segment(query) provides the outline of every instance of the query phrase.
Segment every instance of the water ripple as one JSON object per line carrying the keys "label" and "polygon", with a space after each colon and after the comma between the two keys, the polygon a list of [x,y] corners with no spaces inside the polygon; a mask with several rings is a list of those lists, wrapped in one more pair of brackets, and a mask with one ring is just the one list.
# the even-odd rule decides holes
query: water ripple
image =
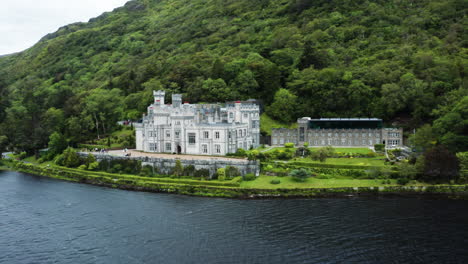
{"label": "water ripple", "polygon": [[210,199],[173,195],[131,192],[70,183],[11,172],[0,173],[0,263],[196,263],[468,263],[468,254],[466,247],[468,240],[468,204],[464,201],[451,201],[420,199],[369,199],[353,198],[349,199],[245,200]]}

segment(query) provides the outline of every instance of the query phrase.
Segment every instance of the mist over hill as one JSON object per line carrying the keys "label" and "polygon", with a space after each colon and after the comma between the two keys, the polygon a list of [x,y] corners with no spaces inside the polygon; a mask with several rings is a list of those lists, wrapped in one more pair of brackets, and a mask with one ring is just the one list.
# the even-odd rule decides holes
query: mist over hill
{"label": "mist over hill", "polygon": [[380,117],[410,129],[431,123],[436,139],[454,150],[468,149],[468,98],[467,75],[468,70],[466,0],[377,1],[353,0],[340,1],[313,0],[136,0],[84,23],[67,25],[41,39],[37,44],[24,52],[0,58],[0,133],[6,136],[10,145],[20,149],[34,150],[45,146],[51,133],[57,131],[65,135],[72,144],[93,137],[98,130],[106,134],[113,129],[116,120],[124,118],[138,119],[152,100],[151,90],[165,89],[169,98],[171,93],[183,93],[186,101],[207,102],[255,98],[262,100],[270,117],[284,123],[290,123],[300,116],[325,117]]}

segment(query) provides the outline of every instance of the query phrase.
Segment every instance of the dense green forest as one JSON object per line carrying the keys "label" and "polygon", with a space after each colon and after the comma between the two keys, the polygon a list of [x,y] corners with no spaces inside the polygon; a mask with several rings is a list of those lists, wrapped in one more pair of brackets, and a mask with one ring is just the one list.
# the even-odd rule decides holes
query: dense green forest
{"label": "dense green forest", "polygon": [[84,23],[70,24],[44,37],[39,43],[24,52],[0,58],[0,145],[31,152],[46,146],[53,131],[63,135],[73,144],[111,132],[120,118],[138,119],[152,100],[151,90],[164,89],[169,98],[171,93],[182,93],[189,102],[207,102],[254,98],[262,99],[268,116],[284,123],[290,123],[300,116],[323,117],[380,117],[409,131],[427,124],[421,138],[444,144],[454,152],[468,149],[468,71],[467,2],[462,0],[168,0],[134,0],[120,8]]}

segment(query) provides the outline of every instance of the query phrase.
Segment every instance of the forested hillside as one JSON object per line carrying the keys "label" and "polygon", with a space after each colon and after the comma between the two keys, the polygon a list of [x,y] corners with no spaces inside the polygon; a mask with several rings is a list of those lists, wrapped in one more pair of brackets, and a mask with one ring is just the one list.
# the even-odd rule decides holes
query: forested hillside
{"label": "forested hillside", "polygon": [[152,99],[151,91],[159,89],[183,94],[190,102],[207,102],[254,98],[262,99],[271,118],[287,123],[300,116],[323,117],[380,117],[389,122],[398,121],[407,128],[417,128],[426,123],[432,125],[430,136],[455,151],[466,150],[468,146],[468,72],[467,4],[464,0],[180,0],[135,0],[118,9],[85,23],[72,24],[46,36],[35,46],[21,53],[0,58],[0,134],[10,146],[31,151],[46,146],[50,134],[56,131],[66,136],[72,144],[100,134],[110,133],[119,118],[138,119]]}

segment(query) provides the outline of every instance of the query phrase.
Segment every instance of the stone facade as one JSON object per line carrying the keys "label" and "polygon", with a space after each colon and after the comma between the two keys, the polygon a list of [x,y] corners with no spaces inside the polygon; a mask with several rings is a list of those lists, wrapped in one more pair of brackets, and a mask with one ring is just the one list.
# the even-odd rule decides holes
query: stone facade
{"label": "stone facade", "polygon": [[277,146],[281,146],[286,143],[291,142],[297,145],[302,145],[307,142],[312,147],[330,146],[339,147],[371,147],[377,144],[385,144],[389,148],[397,148],[403,146],[403,128],[382,128],[382,119],[368,118],[357,118],[351,119],[347,118],[339,119],[313,119],[305,117],[298,119],[298,129],[290,129],[280,128],[272,130],[272,145]]}
{"label": "stone facade", "polygon": [[[194,166],[196,170],[207,169],[210,171],[210,177],[214,175],[218,168],[225,168],[228,166],[236,167],[243,176],[249,173],[259,176],[260,165],[258,161],[251,161],[244,159],[235,160],[231,159],[230,160],[224,159],[198,159],[194,160],[186,159],[172,159],[149,157],[130,157],[116,156],[105,154],[93,153],[95,156],[97,161],[108,160],[120,160],[125,159],[138,160],[142,162],[142,166],[149,165],[157,169],[159,173],[166,174],[170,174],[175,166],[177,160],[180,160],[182,165],[185,167],[190,165]],[[86,157],[90,153],[79,153],[81,156]]]}
{"label": "stone facade", "polygon": [[154,103],[148,107],[148,115],[143,117],[142,123],[135,124],[136,132],[136,149],[147,152],[192,154],[201,155],[225,155],[229,153],[234,153],[240,148],[247,149],[259,146],[260,142],[260,120],[259,107],[255,100],[231,102],[223,104],[196,104],[182,103],[182,94],[172,94],[172,105],[164,103],[165,91],[154,91]]}

